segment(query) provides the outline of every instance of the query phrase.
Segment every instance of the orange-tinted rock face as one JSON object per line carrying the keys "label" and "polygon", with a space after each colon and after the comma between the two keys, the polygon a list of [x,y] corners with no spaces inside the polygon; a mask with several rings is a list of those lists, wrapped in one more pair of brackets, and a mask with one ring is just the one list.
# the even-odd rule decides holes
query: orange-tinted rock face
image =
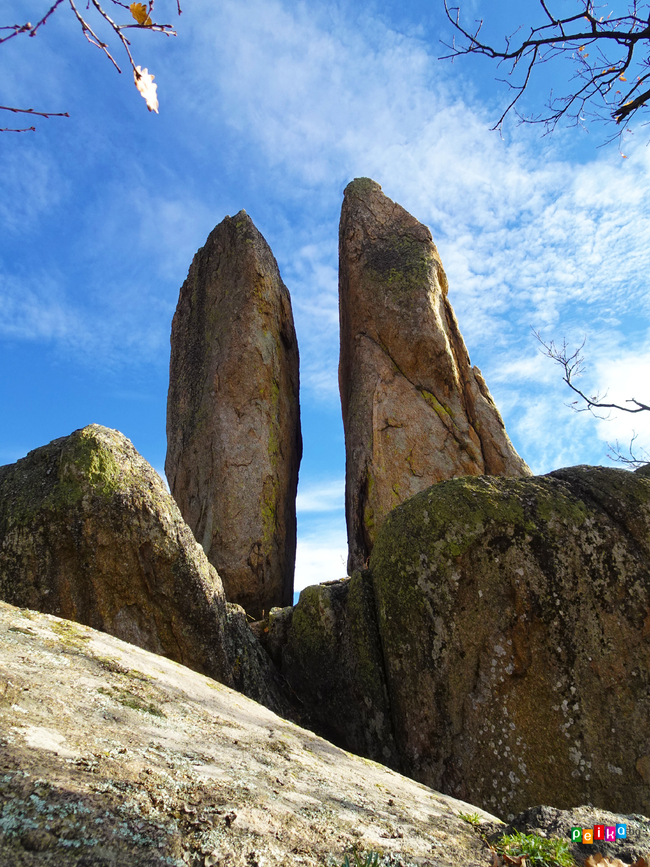
{"label": "orange-tinted rock face", "polygon": [[165,467],[170,487],[183,516],[221,576],[228,601],[241,604],[256,619],[273,607],[292,603],[296,537],[295,495],[302,447],[298,404],[299,362],[290,299],[269,246],[244,211],[221,221],[197,253],[181,291],[172,326],[167,425],[168,450]]}
{"label": "orange-tinted rock face", "polygon": [[447,294],[447,280],[429,229],[382,193],[380,185],[363,177],[347,186],[341,214],[339,243],[340,269],[339,284],[341,339],[339,376],[346,442],[346,509],[349,551],[348,572],[363,567],[371,551],[378,528],[390,510],[436,482],[456,476],[490,474],[525,477],[531,473],[510,442],[501,417],[478,368],[472,366]]}

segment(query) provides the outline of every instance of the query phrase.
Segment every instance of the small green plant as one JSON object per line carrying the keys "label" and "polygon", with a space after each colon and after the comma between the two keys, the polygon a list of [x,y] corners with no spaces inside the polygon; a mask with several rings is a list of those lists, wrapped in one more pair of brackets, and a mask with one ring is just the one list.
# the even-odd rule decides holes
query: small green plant
{"label": "small green plant", "polygon": [[574,867],[575,862],[570,852],[568,842],[558,838],[545,838],[532,834],[527,835],[516,831],[513,835],[503,835],[495,845],[496,850],[501,854],[506,854],[511,857],[525,856],[531,867]]}
{"label": "small green plant", "polygon": [[461,819],[469,824],[474,828],[478,828],[481,823],[481,819],[478,813],[459,813],[458,815]]}
{"label": "small green plant", "polygon": [[351,863],[349,855],[345,855],[342,865],[342,867],[378,867],[380,855],[377,852],[371,851],[365,853],[365,860],[362,860],[362,857],[358,851],[353,849],[352,854],[353,860]]}

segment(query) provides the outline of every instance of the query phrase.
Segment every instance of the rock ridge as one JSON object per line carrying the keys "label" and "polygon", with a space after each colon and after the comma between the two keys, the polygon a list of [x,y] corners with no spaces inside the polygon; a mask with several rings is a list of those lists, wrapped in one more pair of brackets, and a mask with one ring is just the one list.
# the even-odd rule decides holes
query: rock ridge
{"label": "rock ridge", "polygon": [[289,294],[268,244],[244,210],[232,217],[226,217],[210,234],[204,246],[196,253],[181,291],[172,324],[169,392],[167,408],[167,453],[165,468],[172,493],[185,519],[221,577],[228,601],[238,603],[256,620],[272,607],[292,604],[296,540],[295,498],[302,447],[299,406],[299,357]]}
{"label": "rock ridge", "polygon": [[339,378],[346,444],[346,513],[349,552],[348,573],[365,568],[379,527],[392,509],[431,484],[454,476],[489,474],[526,477],[530,470],[514,449],[480,370],[472,365],[448,297],[447,278],[429,229],[382,193],[380,185],[364,177],[351,182],[345,189],[339,232],[339,300],[341,339]]}

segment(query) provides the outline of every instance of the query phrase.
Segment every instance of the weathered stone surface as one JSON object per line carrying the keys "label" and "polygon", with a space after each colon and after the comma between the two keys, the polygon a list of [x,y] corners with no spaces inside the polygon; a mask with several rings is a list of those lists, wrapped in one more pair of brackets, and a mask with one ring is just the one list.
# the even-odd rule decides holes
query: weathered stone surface
{"label": "weathered stone surface", "polygon": [[342,208],[339,241],[339,284],[341,343],[339,376],[346,444],[346,511],[349,551],[348,572],[364,568],[380,525],[391,509],[438,481],[458,476],[488,474],[511,476],[531,475],[527,465],[516,453],[479,369],[472,366],[447,294],[447,280],[429,229],[384,195],[378,183],[362,177],[347,185]]}
{"label": "weathered stone surface", "polygon": [[300,704],[303,724],[345,749],[399,770],[399,759],[394,739],[372,588],[369,574],[356,573],[352,578],[309,587],[303,590],[289,622],[279,631],[273,621],[269,625],[270,644],[274,646],[275,658],[280,657],[280,669]]}
{"label": "weathered stone surface", "polygon": [[528,479],[488,477],[454,479],[432,486],[392,512],[379,533],[370,561],[396,743],[405,774],[505,817],[535,804],[548,803],[562,809],[585,803],[616,812],[650,812],[650,479],[641,474],[599,467],[575,467]]}
{"label": "weathered stone surface", "polygon": [[299,359],[289,294],[282,281],[272,252],[248,215],[243,211],[217,225],[195,257],[181,291],[172,326],[167,423],[168,450],[165,467],[170,487],[183,516],[221,576],[228,601],[242,605],[256,620],[272,607],[292,604],[296,538],[295,496],[302,448],[299,414]]}
{"label": "weathered stone surface", "polygon": [[[489,849],[459,814],[478,811],[470,805],[439,794],[372,762],[355,757],[204,676],[90,628],[0,603],[0,863],[14,867],[200,867],[289,867],[338,867],[353,848],[382,853],[381,867],[486,867]],[[490,828],[496,817],[482,813],[480,819]]]}
{"label": "weathered stone surface", "polygon": [[275,671],[250,632],[242,609],[226,605],[221,581],[191,533],[161,479],[122,434],[95,424],[33,451],[15,464],[0,467],[0,600],[83,623],[188,666],[236,688],[275,709],[288,712]]}

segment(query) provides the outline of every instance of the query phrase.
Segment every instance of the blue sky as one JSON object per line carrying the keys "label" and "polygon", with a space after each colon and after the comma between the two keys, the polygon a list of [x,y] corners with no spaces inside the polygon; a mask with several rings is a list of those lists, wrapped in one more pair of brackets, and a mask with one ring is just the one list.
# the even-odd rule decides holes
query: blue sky
{"label": "blue sky", "polygon": [[[541,356],[530,326],[546,337],[577,344],[587,335],[585,388],[617,398],[650,399],[650,294],[646,290],[650,261],[650,132],[639,123],[620,145],[601,146],[608,131],[601,126],[560,130],[544,138],[540,128],[506,123],[503,136],[490,130],[508,96],[492,63],[482,59],[438,60],[451,33],[440,1],[367,3],[276,0],[187,0],[180,20],[173,0],[157,0],[158,19],[176,25],[178,38],[131,30],[134,59],[157,77],[160,115],[149,113],[115,44],[122,75],[86,40],[64,4],[33,40],[23,36],[0,46],[1,104],[70,113],[70,119],[42,120],[34,133],[0,135],[0,464],[15,461],[29,450],[93,421],[122,431],[162,475],[166,448],[165,423],[171,317],[193,256],[216,223],[244,207],[269,243],[291,294],[301,356],[301,403],[304,445],[298,500],[299,537],[295,588],[345,575],[344,449],[337,381],[338,347],[337,233],[343,188],[356,176],[374,177],[386,193],[430,227],[449,278],[450,294],[473,363],[480,366],[519,452],[538,474],[575,463],[607,463],[607,443],[639,435],[638,443],[650,447],[650,418],[623,414],[606,422],[567,409],[570,396],[554,364]],[[472,3],[461,5],[466,16],[487,15],[488,32],[497,35],[538,14],[535,2]],[[34,21],[50,2],[3,0],[1,25]],[[531,107],[562,81],[563,70],[546,69],[531,94]],[[2,127],[21,120],[2,111]]]}

